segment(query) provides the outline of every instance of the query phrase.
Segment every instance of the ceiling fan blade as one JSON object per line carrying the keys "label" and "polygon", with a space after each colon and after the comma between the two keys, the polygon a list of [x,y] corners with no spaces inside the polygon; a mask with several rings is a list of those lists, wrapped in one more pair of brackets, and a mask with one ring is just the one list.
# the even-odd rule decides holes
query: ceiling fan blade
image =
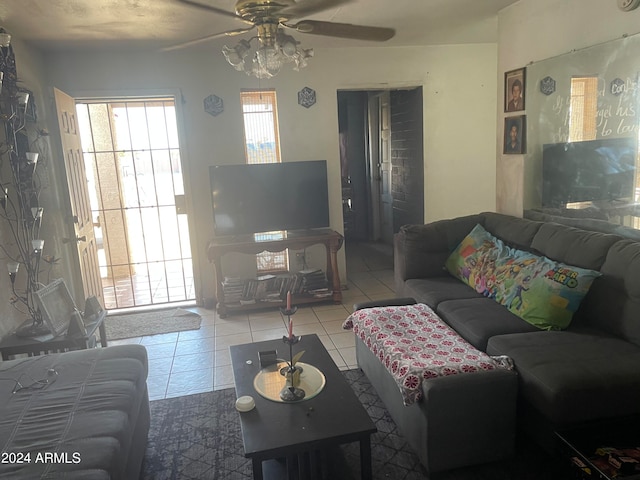
{"label": "ceiling fan blade", "polygon": [[224,16],[231,17],[246,23],[252,23],[243,19],[234,12],[233,12],[216,7],[198,2],[193,0],[176,0],[187,5],[207,11],[216,13]]}
{"label": "ceiling fan blade", "polygon": [[304,20],[293,25],[282,24],[285,26],[294,29],[302,33],[345,38],[374,41],[385,41],[391,39],[395,34],[395,30],[391,28],[365,26],[349,24],[319,21],[309,20]]}
{"label": "ceiling fan blade", "polygon": [[305,17],[326,10],[333,8],[336,8],[344,4],[352,2],[354,0],[301,0],[292,6],[283,8],[280,13],[290,18],[294,18]]}
{"label": "ceiling fan blade", "polygon": [[221,32],[203,37],[185,42],[175,45],[168,47],[162,49],[162,51],[171,51],[188,47],[194,45],[212,40],[216,38],[227,36],[234,36],[242,34],[248,32],[254,28],[254,26],[250,26],[252,27],[246,28],[238,29]]}

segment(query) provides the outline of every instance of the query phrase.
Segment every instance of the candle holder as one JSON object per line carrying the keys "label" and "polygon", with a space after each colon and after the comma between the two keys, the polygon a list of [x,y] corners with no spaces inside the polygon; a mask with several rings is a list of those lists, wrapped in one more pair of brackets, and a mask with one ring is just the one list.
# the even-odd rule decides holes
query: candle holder
{"label": "candle holder", "polygon": [[[295,365],[305,351],[299,352],[294,358],[292,349],[293,345],[297,343],[301,340],[301,336],[296,336],[292,334],[291,328],[288,335],[284,335],[282,339],[284,343],[289,344],[289,359],[286,366],[280,370],[280,374],[286,378],[286,382],[285,386],[280,393],[280,398],[286,402],[292,402],[302,400],[306,394],[304,390],[299,387],[299,380],[303,370],[300,366]],[[289,326],[291,323],[291,316],[297,312],[297,306],[287,308],[280,308],[281,313],[287,316]]]}

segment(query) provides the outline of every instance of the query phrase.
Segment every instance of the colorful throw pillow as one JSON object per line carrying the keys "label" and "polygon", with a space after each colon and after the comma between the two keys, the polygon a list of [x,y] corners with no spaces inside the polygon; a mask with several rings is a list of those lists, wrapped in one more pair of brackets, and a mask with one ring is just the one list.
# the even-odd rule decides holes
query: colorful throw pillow
{"label": "colorful throw pillow", "polygon": [[556,330],[568,327],[574,314],[590,287],[594,279],[601,275],[599,272],[568,265],[507,246],[500,240],[490,234],[478,224],[455,250],[446,262],[446,267],[452,274],[471,286],[479,292],[503,305],[516,315],[541,329]]}
{"label": "colorful throw pillow", "polygon": [[450,273],[483,295],[490,296],[490,282],[494,276],[496,265],[501,257],[507,255],[507,248],[502,241],[489,233],[478,223],[462,241],[446,261],[445,266]]}
{"label": "colorful throw pillow", "polygon": [[512,255],[506,261],[497,266],[495,276],[495,299],[515,314],[539,328],[549,330],[558,330],[568,327],[574,314],[595,279],[601,275],[599,272],[565,264],[511,248]]}

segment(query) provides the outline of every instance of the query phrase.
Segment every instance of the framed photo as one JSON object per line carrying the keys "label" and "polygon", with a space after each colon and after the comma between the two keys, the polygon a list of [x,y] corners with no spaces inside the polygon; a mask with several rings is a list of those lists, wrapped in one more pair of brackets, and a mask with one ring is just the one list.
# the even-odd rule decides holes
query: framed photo
{"label": "framed photo", "polygon": [[506,117],[504,123],[504,143],[503,154],[524,154],[526,149],[525,138],[525,115],[516,116]]}
{"label": "framed photo", "polygon": [[508,112],[525,111],[525,76],[526,68],[522,68],[506,72],[504,82],[504,111]]}
{"label": "framed photo", "polygon": [[70,323],[72,315],[76,308],[75,304],[71,296],[63,279],[57,279],[34,293],[35,298],[45,324],[50,330],[52,334],[56,337],[66,333]]}

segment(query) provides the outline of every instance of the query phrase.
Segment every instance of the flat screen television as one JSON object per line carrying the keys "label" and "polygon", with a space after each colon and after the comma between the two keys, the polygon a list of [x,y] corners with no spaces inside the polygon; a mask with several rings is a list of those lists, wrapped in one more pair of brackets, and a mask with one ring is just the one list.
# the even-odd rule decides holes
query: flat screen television
{"label": "flat screen television", "polygon": [[329,218],[327,168],[325,160],[316,160],[265,164],[218,165],[210,167],[210,179],[214,217],[214,229],[217,236],[228,236],[282,230],[299,230],[329,227]]}
{"label": "flat screen television", "polygon": [[543,145],[543,171],[542,202],[544,207],[561,208],[572,202],[632,200],[634,193],[636,170],[637,138],[617,138]]}

